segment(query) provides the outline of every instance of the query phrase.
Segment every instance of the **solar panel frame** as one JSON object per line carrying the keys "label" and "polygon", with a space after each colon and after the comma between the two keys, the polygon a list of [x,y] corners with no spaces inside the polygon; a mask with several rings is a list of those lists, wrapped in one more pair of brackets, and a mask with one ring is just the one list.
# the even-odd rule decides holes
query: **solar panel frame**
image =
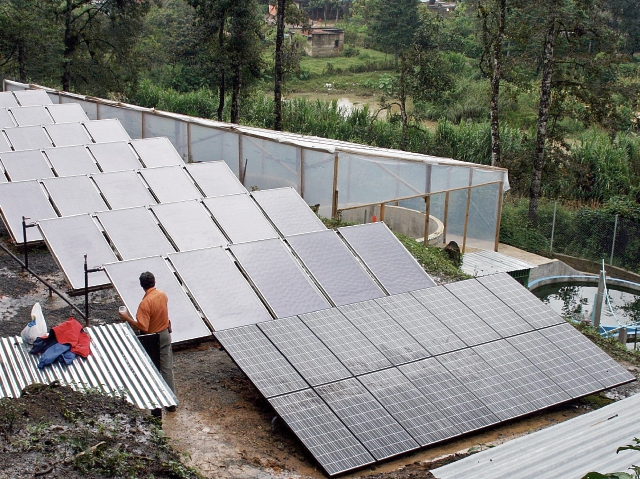
{"label": "solar panel frame", "polygon": [[475,352],[511,383],[515,385],[519,390],[533,405],[537,409],[541,409],[570,400],[570,396],[523,355],[506,341],[496,341],[471,348]]}
{"label": "solar panel frame", "polygon": [[151,190],[160,203],[165,203],[189,200],[202,198],[202,194],[193,183],[182,167],[176,166],[165,166],[167,167],[149,168],[140,170],[140,173]]}
{"label": "solar panel frame", "polygon": [[510,382],[496,371],[492,366],[481,358],[472,348],[456,351],[435,357],[439,363],[458,379],[475,395],[486,405],[489,410],[503,422],[532,412],[536,409],[527,398],[520,393],[518,387]]}
{"label": "solar panel frame", "polygon": [[88,145],[89,150],[103,172],[111,172],[127,170],[136,170],[142,167],[137,157],[126,141],[100,143]]}
{"label": "solar panel frame", "polygon": [[500,339],[500,336],[485,322],[455,296],[444,288],[431,288],[410,293],[421,303],[467,345],[472,346],[486,342]]}
{"label": "solar panel frame", "polygon": [[240,265],[277,317],[285,317],[325,309],[331,306],[280,239],[271,239],[231,245],[230,249]]}
{"label": "solar panel frame", "polygon": [[26,126],[24,127],[7,128],[3,130],[7,136],[12,146],[15,151],[39,149],[47,148],[53,146],[51,141],[42,126]]}
{"label": "solar panel frame", "polygon": [[66,176],[87,175],[100,172],[88,150],[84,145],[77,145],[75,146],[49,148],[45,149],[44,153],[56,172],[58,176]]}
{"label": "solar panel frame", "polygon": [[194,200],[182,201],[184,202],[166,203],[150,207],[166,233],[177,247],[179,251],[184,251],[219,246],[226,246],[228,241],[199,201]]}
{"label": "solar panel frame", "polygon": [[417,389],[447,418],[458,418],[453,422],[460,433],[465,433],[486,427],[501,421],[489,410],[485,404],[451,373],[438,362],[436,358],[428,358],[423,360],[402,365],[397,367]]}
{"label": "solar panel frame", "polygon": [[213,162],[192,163],[185,165],[187,171],[207,197],[223,196],[237,194],[247,194],[247,191],[240,181],[224,161],[211,161]]}
{"label": "solar panel frame", "polygon": [[333,353],[298,317],[291,317],[258,323],[257,326],[311,386],[315,386],[351,377],[352,375]]}
{"label": "solar panel frame", "polygon": [[165,137],[156,137],[152,138],[136,139],[129,142],[146,168],[160,167],[165,166],[184,166],[185,162],[170,141]]}
{"label": "solar panel frame", "polygon": [[66,103],[64,104],[57,104],[47,105],[46,108],[53,119],[55,123],[66,123],[85,122],[90,120],[82,108],[79,103]]}
{"label": "solar panel frame", "polygon": [[[390,294],[396,294],[435,286],[434,282],[414,258],[387,227],[383,222],[337,228],[342,237],[362,260],[367,267]],[[384,250],[384,254],[379,253]]]}
{"label": "solar panel frame", "polygon": [[35,180],[55,177],[54,173],[40,150],[26,150],[22,151],[17,151],[0,153],[0,159],[10,181],[18,181]]}
{"label": "solar panel frame", "polygon": [[129,135],[117,119],[107,119],[103,120],[91,120],[83,123],[94,143],[98,143],[122,141],[130,141],[131,139]]}
{"label": "solar panel frame", "polygon": [[453,294],[502,337],[506,337],[534,330],[533,327],[507,306],[475,279],[469,279],[469,280],[452,283],[444,286],[448,291]]}
{"label": "solar panel frame", "polygon": [[278,238],[278,234],[273,227],[260,210],[247,194],[223,196],[212,198],[206,198],[202,201],[212,214],[218,224],[232,243],[238,243],[249,242],[266,239]]}
{"label": "solar panel frame", "polygon": [[48,113],[44,106],[24,106],[20,107],[11,108],[11,112],[18,126],[32,126],[50,124],[54,123],[53,118]]}
{"label": "solar panel frame", "polygon": [[12,92],[8,91],[4,92],[0,92],[0,108],[3,108],[18,107],[19,105],[15,97]]}
{"label": "solar panel frame", "polygon": [[84,128],[81,123],[60,123],[56,124],[46,125],[44,127],[56,147],[67,146],[75,146],[90,143],[91,139]]}
{"label": "solar panel frame", "polygon": [[393,365],[397,365],[429,357],[430,355],[418,342],[397,323],[373,300],[349,305],[342,306],[338,308],[347,319],[364,334],[367,338]]}
{"label": "solar panel frame", "polygon": [[573,398],[578,398],[603,389],[602,385],[586,371],[538,331],[534,331],[506,339],[510,344],[529,359],[544,373]]}
{"label": "solar panel frame", "polygon": [[589,374],[602,384],[606,388],[614,387],[637,379],[614,360],[605,352],[567,322],[556,326],[539,330],[541,334],[578,364],[588,367]]}
{"label": "solar panel frame", "polygon": [[442,322],[409,293],[404,293],[377,299],[376,303],[385,310],[387,314],[405,330],[427,351],[432,355],[440,354],[464,348],[468,346]]}
{"label": "solar panel frame", "polygon": [[372,464],[375,460],[359,441],[355,437],[342,423],[314,391],[308,389],[303,391],[293,393],[268,399],[270,403],[294,433],[311,453],[328,475],[332,476],[353,469]]}
{"label": "solar panel frame", "polygon": [[104,228],[111,242],[118,253],[123,260],[128,260],[158,255],[165,255],[176,251],[175,250],[145,207],[130,208],[100,212],[96,216]]}
{"label": "solar panel frame", "polygon": [[395,420],[357,379],[352,378],[314,388],[315,392],[320,396],[354,435],[378,461],[421,447],[402,426]]}
{"label": "solar panel frame", "polygon": [[335,308],[299,315],[300,320],[333,352],[347,369],[354,375],[364,374],[392,366],[391,362],[345,317]]}
{"label": "solar panel frame", "polygon": [[361,265],[333,230],[325,230],[287,237],[286,240],[314,277],[337,306],[383,297],[385,294]]}
{"label": "solar panel frame", "polygon": [[33,89],[31,90],[17,90],[12,92],[18,102],[20,106],[26,106],[49,105],[54,103],[52,101],[44,90]]}
{"label": "solar panel frame", "polygon": [[4,130],[3,130],[1,131],[0,132],[0,153],[9,152],[9,151],[13,151],[11,146],[8,140],[8,138],[4,132]]}
{"label": "solar panel frame", "polygon": [[[14,243],[23,243],[22,216],[29,218],[29,223],[58,216],[45,193],[42,189],[39,182],[33,180],[17,182],[5,183],[0,184],[0,212]],[[37,228],[30,228],[27,232],[28,243],[38,242],[43,240],[42,236]]]}
{"label": "solar panel frame", "polygon": [[257,326],[253,325],[246,326],[214,332],[216,338],[225,349],[232,357],[234,361],[264,396],[268,398],[309,388],[308,384],[277,349]]}
{"label": "solar panel frame", "polygon": [[[77,290],[84,288],[84,256],[86,253],[88,267],[92,268],[118,260],[104,236],[89,214],[85,214],[39,221],[38,225],[48,248],[72,289]],[[110,281],[104,270],[88,275],[89,287],[100,287],[110,285]],[[73,231],[72,235],[67,233]]]}
{"label": "solar panel frame", "polygon": [[287,236],[318,231],[323,231],[327,229],[322,222],[295,190],[290,187],[253,191],[251,195],[278,230],[283,236]]}
{"label": "solar panel frame", "polygon": [[51,200],[61,216],[67,216],[108,210],[108,207],[88,176],[84,175],[53,178],[41,180],[48,193]]}
{"label": "solar panel frame", "polygon": [[17,126],[17,125],[13,117],[8,109],[4,108],[0,108],[0,128],[12,128]]}
{"label": "solar panel frame", "polygon": [[[215,331],[223,330],[270,320],[272,317],[256,293],[242,275],[227,252],[220,247],[169,254],[168,257],[209,323]],[[215,274],[207,274],[215,270]]]}
{"label": "solar panel frame", "polygon": [[421,446],[426,446],[460,434],[458,428],[440,411],[396,368],[391,368],[360,376],[357,378],[364,386],[407,431]]}
{"label": "solar panel frame", "polygon": [[478,282],[498,296],[502,302],[512,309],[521,317],[535,329],[537,329],[562,323],[564,320],[558,315],[547,305],[543,303],[513,278],[509,275],[505,273],[490,275],[477,278]]}
{"label": "solar panel frame", "polygon": [[143,206],[155,205],[156,201],[142,181],[136,171],[129,170],[104,173],[99,173],[91,176],[94,182],[95,182],[109,206],[112,210]]}
{"label": "solar panel frame", "polygon": [[142,272],[149,271],[154,274],[156,281],[156,287],[166,293],[169,299],[168,306],[172,329],[172,344],[211,336],[211,333],[163,258],[155,256],[103,265],[116,290],[133,317],[135,316],[138,306],[144,295],[143,291],[139,284],[139,277]]}

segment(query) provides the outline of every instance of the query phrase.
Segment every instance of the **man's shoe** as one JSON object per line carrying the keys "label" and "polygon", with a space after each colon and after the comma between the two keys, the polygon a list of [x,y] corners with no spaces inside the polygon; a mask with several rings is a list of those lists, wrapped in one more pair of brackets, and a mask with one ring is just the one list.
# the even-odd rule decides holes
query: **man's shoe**
{"label": "man's shoe", "polygon": [[168,412],[175,412],[176,410],[176,405],[172,405],[167,407],[164,409]]}

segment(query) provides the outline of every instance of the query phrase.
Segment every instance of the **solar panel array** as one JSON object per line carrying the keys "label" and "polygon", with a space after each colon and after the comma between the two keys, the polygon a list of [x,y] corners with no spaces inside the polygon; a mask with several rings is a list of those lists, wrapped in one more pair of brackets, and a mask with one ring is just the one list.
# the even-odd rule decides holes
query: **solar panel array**
{"label": "solar panel array", "polygon": [[[573,399],[633,380],[633,376],[557,315],[541,324],[539,319],[546,306],[505,273],[490,278],[491,287],[476,279],[367,301],[340,307],[215,332],[215,336],[329,475],[335,475]],[[473,335],[463,331],[457,313],[471,322]],[[475,305],[488,304],[496,309],[493,317],[482,307],[475,316]],[[511,305],[515,296],[522,307],[516,311]],[[444,298],[445,307],[441,307],[439,298]]]}

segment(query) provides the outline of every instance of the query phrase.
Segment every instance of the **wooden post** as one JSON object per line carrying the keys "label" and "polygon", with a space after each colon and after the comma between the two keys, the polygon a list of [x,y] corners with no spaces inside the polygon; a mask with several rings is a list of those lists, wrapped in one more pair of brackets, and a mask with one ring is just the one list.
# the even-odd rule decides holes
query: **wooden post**
{"label": "wooden post", "polygon": [[332,218],[337,220],[338,212],[338,178],[339,156],[337,152],[334,155],[334,171],[333,184],[332,207]]}
{"label": "wooden post", "polygon": [[494,247],[494,251],[498,253],[499,245],[500,230],[501,220],[501,216],[503,201],[503,183],[502,180],[499,184],[498,203],[498,207],[496,227],[495,240]]}
{"label": "wooden post", "polygon": [[465,253],[467,235],[468,223],[470,210],[470,206],[471,194],[472,189],[470,186],[467,190],[468,196],[467,198],[466,209],[464,225],[463,234],[463,243],[461,253]]}
{"label": "wooden post", "polygon": [[146,115],[144,111],[142,112],[141,127],[141,138],[145,138],[146,119]]}
{"label": "wooden post", "polygon": [[445,194],[444,216],[443,221],[443,244],[446,244],[447,224],[448,219],[449,197],[449,192],[448,190]]}
{"label": "wooden post", "polygon": [[191,122],[187,122],[187,162],[189,163],[193,163],[192,153],[191,142]]}
{"label": "wooden post", "polygon": [[380,222],[384,222],[385,212],[385,205],[386,204],[382,203],[380,205],[380,214],[379,212],[380,218]]}
{"label": "wooden post", "polygon": [[243,133],[238,132],[238,165],[238,177],[242,179],[244,181],[245,176],[246,172],[243,172],[243,160],[242,162],[243,155],[242,134]]}
{"label": "wooden post", "polygon": [[430,218],[430,195],[426,196],[425,197],[425,227],[423,243],[425,246],[428,245],[429,230]]}
{"label": "wooden post", "polygon": [[100,104],[98,101],[96,104],[96,119],[99,120],[101,119],[100,108]]}
{"label": "wooden post", "polygon": [[300,153],[300,157],[299,166],[300,170],[299,174],[300,188],[300,195],[304,200],[304,179],[305,181],[304,174],[304,148],[300,147],[299,149]]}

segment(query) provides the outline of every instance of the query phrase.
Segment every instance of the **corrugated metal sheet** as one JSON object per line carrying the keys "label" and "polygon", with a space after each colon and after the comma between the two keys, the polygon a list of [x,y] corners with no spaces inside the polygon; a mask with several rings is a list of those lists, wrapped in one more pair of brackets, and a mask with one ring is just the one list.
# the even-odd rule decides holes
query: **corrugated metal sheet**
{"label": "corrugated metal sheet", "polygon": [[488,478],[495,479],[506,478],[530,479],[553,478],[579,479],[589,472],[596,471],[603,473],[625,471],[633,464],[639,462],[638,451],[623,451],[616,455],[616,449],[621,446],[632,443],[633,438],[640,436],[640,416],[637,411],[640,406],[640,393],[587,414],[572,419],[565,422],[516,439],[431,471],[437,479]]}
{"label": "corrugated metal sheet", "polygon": [[48,384],[56,380],[76,390],[96,389],[110,395],[125,396],[128,401],[143,409],[148,409],[177,405],[177,398],[168,387],[140,343],[129,325],[122,323],[85,328],[91,339],[92,354],[86,359],[79,357],[69,366],[56,363],[41,370],[37,366],[40,355],[33,355],[29,353],[31,346],[24,343],[21,337],[0,338],[0,397],[19,397],[26,386],[36,383]]}
{"label": "corrugated metal sheet", "polygon": [[462,271],[466,273],[477,277],[500,273],[505,273],[534,268],[536,265],[493,251],[478,251],[480,252],[467,253],[463,255],[463,263],[461,267]]}

